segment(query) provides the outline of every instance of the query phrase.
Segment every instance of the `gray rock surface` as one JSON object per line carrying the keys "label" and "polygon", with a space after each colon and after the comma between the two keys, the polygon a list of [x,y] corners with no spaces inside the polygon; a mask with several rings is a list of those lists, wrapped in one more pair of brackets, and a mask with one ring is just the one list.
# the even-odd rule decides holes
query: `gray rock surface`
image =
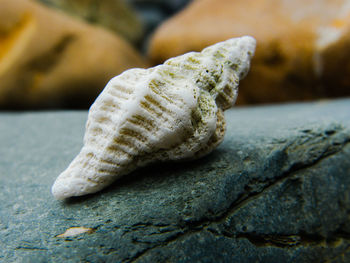
{"label": "gray rock surface", "polygon": [[[228,126],[226,138],[220,147],[211,154],[197,161],[183,163],[157,164],[141,169],[118,181],[103,192],[62,202],[55,201],[49,190],[56,177],[80,151],[87,112],[0,113],[0,262],[270,262],[350,262],[350,99],[300,104],[244,108],[235,108],[227,112]],[[64,238],[57,236],[72,227],[85,227],[93,229],[90,233]]]}

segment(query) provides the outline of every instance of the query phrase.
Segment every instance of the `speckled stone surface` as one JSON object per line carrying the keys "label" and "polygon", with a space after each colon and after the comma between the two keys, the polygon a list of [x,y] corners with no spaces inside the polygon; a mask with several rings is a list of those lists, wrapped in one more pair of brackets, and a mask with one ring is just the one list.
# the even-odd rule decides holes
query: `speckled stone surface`
{"label": "speckled stone surface", "polygon": [[[87,113],[81,112],[0,113],[0,262],[279,262],[350,262],[350,100],[343,100],[246,108],[235,108],[225,113],[228,123],[226,138],[220,147],[208,156],[194,162],[158,164],[138,170],[99,193],[62,202],[57,201],[51,196],[50,189],[56,177],[79,151],[81,147]],[[83,227],[91,229],[87,233],[68,237],[57,237],[71,227]]]}

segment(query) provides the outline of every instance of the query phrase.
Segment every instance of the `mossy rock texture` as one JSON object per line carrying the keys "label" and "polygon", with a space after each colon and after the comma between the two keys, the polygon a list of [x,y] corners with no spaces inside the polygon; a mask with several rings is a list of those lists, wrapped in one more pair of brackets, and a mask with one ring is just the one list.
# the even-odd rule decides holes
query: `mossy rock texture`
{"label": "mossy rock texture", "polygon": [[132,8],[123,0],[38,0],[41,2],[47,5],[47,6],[61,10],[73,16],[86,21],[92,24],[101,26],[110,30],[132,42],[136,42],[140,41],[143,35],[143,28],[140,19]]}
{"label": "mossy rock texture", "polygon": [[[81,148],[87,111],[18,113],[0,113],[0,262],[270,262],[350,262],[350,99],[257,107],[237,107],[225,113],[228,126],[224,142],[209,155],[199,160],[188,162],[153,164],[126,176],[102,192],[61,202],[54,199],[49,191],[56,177],[69,163]],[[73,227],[83,227],[89,229],[85,234],[58,236]]]}

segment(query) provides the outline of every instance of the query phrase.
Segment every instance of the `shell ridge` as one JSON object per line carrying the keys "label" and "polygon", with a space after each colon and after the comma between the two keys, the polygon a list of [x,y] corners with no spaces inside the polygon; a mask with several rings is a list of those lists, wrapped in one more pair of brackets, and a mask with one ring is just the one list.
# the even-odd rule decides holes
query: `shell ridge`
{"label": "shell ridge", "polygon": [[201,52],[191,52],[168,60],[162,65],[147,69],[131,69],[110,80],[105,88],[91,107],[88,116],[84,138],[84,146],[65,171],[60,174],[52,188],[52,192],[57,199],[97,192],[120,177],[139,167],[155,161],[177,160],[197,158],[210,152],[223,141],[226,125],[223,111],[233,105],[237,97],[239,80],[247,74],[256,44],[254,39],[250,37],[242,37],[225,41],[206,48]]}

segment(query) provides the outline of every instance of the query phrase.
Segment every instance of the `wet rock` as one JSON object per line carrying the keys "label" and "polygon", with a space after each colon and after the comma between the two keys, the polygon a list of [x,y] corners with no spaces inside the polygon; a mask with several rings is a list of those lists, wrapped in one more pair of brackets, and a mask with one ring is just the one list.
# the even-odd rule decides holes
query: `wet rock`
{"label": "wet rock", "polygon": [[173,0],[169,1],[155,0],[126,0],[140,15],[145,25],[148,33],[152,30],[161,22],[170,16],[171,16],[185,7],[192,0]]}
{"label": "wet rock", "polygon": [[20,0],[5,0],[1,2],[0,17],[0,109],[63,107],[88,107],[106,84],[110,78],[132,67],[141,67],[146,64],[141,57],[129,44],[119,37],[98,27],[91,26],[32,1]]}
{"label": "wet rock", "polygon": [[169,0],[165,1],[161,0],[126,0],[139,16],[142,22],[144,29],[144,38],[140,45],[141,49],[146,53],[147,48],[149,39],[149,37],[154,30],[165,20],[173,15],[178,12],[186,6],[192,0]]}
{"label": "wet rock", "polygon": [[350,262],[350,223],[349,219],[350,203],[350,99],[334,101],[324,101],[312,103],[250,108],[236,108],[227,112],[228,125],[225,141],[211,154],[194,162],[158,164],[140,170],[116,182],[113,186],[98,194],[72,199],[65,202],[58,202],[51,196],[50,188],[57,175],[61,172],[80,149],[87,112],[51,112],[16,114],[0,113],[0,261],[9,262],[118,262],[329,262]]}
{"label": "wet rock", "polygon": [[349,96],[350,40],[349,36],[350,26],[350,14],[349,1],[345,0],[333,1],[288,1],[276,0],[248,1],[202,0],[192,2],[186,9],[167,21],[157,29],[150,42],[149,53],[155,64],[159,63],[170,57],[194,50],[199,50],[208,45],[227,39],[243,35],[253,35],[257,40],[257,48],[249,76],[241,83],[238,103],[260,103],[297,100],[307,100],[326,97]]}

